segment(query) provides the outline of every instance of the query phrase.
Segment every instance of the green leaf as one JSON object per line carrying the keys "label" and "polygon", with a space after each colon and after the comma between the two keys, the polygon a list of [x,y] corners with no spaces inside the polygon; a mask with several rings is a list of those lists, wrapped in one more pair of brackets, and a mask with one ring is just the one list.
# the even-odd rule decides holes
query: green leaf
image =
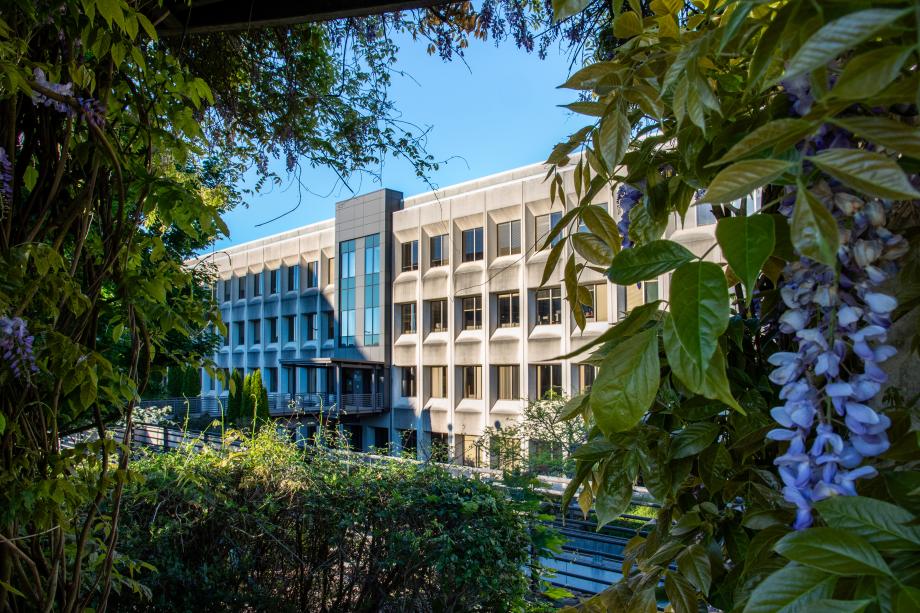
{"label": "green leaf", "polygon": [[681,266],[673,273],[671,285],[671,316],[680,343],[693,361],[699,364],[705,364],[709,362],[716,350],[718,339],[727,328],[729,315],[729,300],[725,276],[719,266],[710,262],[690,262]]}
{"label": "green leaf", "polygon": [[839,245],[839,229],[836,221],[828,210],[800,181],[791,223],[791,239],[796,250],[802,255],[835,268],[837,260],[836,256]]}
{"label": "green leaf", "polygon": [[695,363],[681,344],[675,330],[672,317],[666,315],[663,325],[663,339],[668,362],[674,375],[692,392],[714,400],[720,401],[743,414],[744,410],[732,395],[726,372],[724,357],[721,348],[717,347],[712,357],[708,363]]}
{"label": "green leaf", "polygon": [[581,217],[588,229],[595,235],[604,241],[610,248],[614,254],[620,250],[621,238],[616,223],[604,207],[594,205],[582,207]]}
{"label": "green leaf", "polygon": [[564,105],[559,105],[579,114],[598,117],[602,117],[606,111],[607,105],[601,102],[595,101],[580,101]]}
{"label": "green leaf", "polygon": [[541,287],[547,283],[554,272],[559,260],[565,246],[565,240],[560,240],[551,250],[544,267],[544,269],[540,285]]}
{"label": "green leaf", "polygon": [[920,610],[920,589],[909,586],[902,586],[897,595],[895,602],[895,609],[896,613],[915,613]]}
{"label": "green leaf", "polygon": [[654,301],[630,310],[625,318],[585,345],[555,359],[560,360],[570,359],[588,350],[597,345],[614,342],[637,333],[651,320],[659,315],[659,308],[662,301]]}
{"label": "green leaf", "polygon": [[2,434],[5,430],[6,424],[6,420],[4,415],[0,413],[0,434]]}
{"label": "green leaf", "polygon": [[627,39],[641,34],[643,30],[641,21],[638,15],[634,11],[628,10],[623,12],[614,19],[613,28],[614,36],[621,39]]}
{"label": "green leaf", "polygon": [[790,533],[782,538],[774,547],[775,551],[787,558],[804,565],[837,575],[873,575],[878,576],[891,575],[891,571],[879,552],[866,539],[847,531],[834,528],[819,527]]}
{"label": "green leaf", "polygon": [[884,551],[913,550],[920,549],[920,528],[914,522],[914,515],[902,507],[880,500],[860,496],[850,497],[836,496],[817,502],[815,506],[822,518],[830,527],[845,531],[862,537],[878,549]]}
{"label": "green leaf", "polygon": [[697,590],[703,594],[708,594],[711,583],[711,567],[708,555],[702,545],[698,544],[694,544],[683,551],[677,558],[677,567],[679,571]]}
{"label": "green leaf", "polygon": [[784,118],[771,121],[758,127],[746,135],[718,160],[707,165],[707,167],[729,162],[771,148],[781,151],[795,144],[813,131],[815,123],[797,118]]}
{"label": "green leaf", "polygon": [[708,447],[715,439],[720,429],[718,424],[710,422],[695,422],[687,426],[676,434],[672,442],[672,455],[673,459],[679,459],[691,456],[697,454]]}
{"label": "green leaf", "polygon": [[809,158],[818,168],[844,183],[864,193],[881,198],[894,199],[911,199],[920,198],[920,193],[913,188],[906,175],[894,160],[884,154],[855,149],[829,149]]}
{"label": "green leaf", "polygon": [[787,78],[810,71],[823,66],[909,13],[905,10],[883,9],[869,9],[855,12],[825,24],[800,47],[788,64],[783,78]]}
{"label": "green leaf", "polygon": [[630,505],[633,491],[633,484],[626,476],[621,473],[613,476],[608,476],[598,491],[594,503],[597,516],[597,531],[601,530],[603,526],[619,518]]}
{"label": "green leaf", "polygon": [[598,62],[587,66],[577,71],[567,79],[565,83],[559,87],[562,88],[580,90],[591,90],[603,79],[624,69],[622,66],[614,62]]}
{"label": "green leaf", "polygon": [[886,117],[876,116],[851,116],[840,118],[832,118],[831,122],[851,132],[861,138],[912,157],[920,158],[920,128],[909,125]]}
{"label": "green leaf", "polygon": [[595,235],[582,232],[571,235],[573,246],[577,252],[589,262],[601,266],[608,266],[614,257],[614,252],[605,242]]}
{"label": "green leaf", "polygon": [[38,178],[38,172],[34,165],[29,165],[25,170],[23,174],[23,182],[25,187],[30,191],[34,188]]}
{"label": "green leaf", "polygon": [[552,0],[554,22],[558,22],[568,18],[584,10],[589,4],[589,0]]}
{"label": "green leaf", "polygon": [[808,613],[813,610],[810,605],[815,602],[832,596],[837,578],[815,569],[800,566],[796,564],[790,564],[771,574],[753,590],[744,609],[744,613]]}
{"label": "green leaf", "polygon": [[607,435],[631,429],[639,422],[654,400],[660,382],[657,328],[652,328],[639,333],[618,345],[616,351],[608,355],[603,361],[591,390],[590,407],[599,428]]}
{"label": "green leaf", "polygon": [[872,50],[855,57],[849,61],[830,93],[833,98],[848,100],[867,100],[885,88],[897,78],[904,63],[914,47],[902,46],[887,46]]}
{"label": "green leaf", "polygon": [[774,221],[769,215],[754,215],[749,216],[725,218],[719,219],[716,228],[716,237],[724,257],[734,273],[741,279],[745,287],[747,300],[750,300],[758,276],[764,264],[773,252],[775,242]]}
{"label": "green leaf", "polygon": [[[822,599],[813,603],[812,607],[814,611],[819,611],[822,613],[859,613],[867,608],[873,601],[871,600],[850,600],[828,599]],[[918,609],[912,609],[914,612]]]}
{"label": "green leaf", "polygon": [[675,613],[697,613],[699,609],[697,605],[697,595],[692,585],[681,575],[672,571],[667,571],[664,582],[666,593]]}
{"label": "green leaf", "polygon": [[793,163],[788,161],[771,159],[753,159],[737,162],[719,172],[712,181],[703,197],[697,204],[709,203],[716,204],[730,202],[750,194],[756,189],[770,183],[792,169]]}
{"label": "green leaf", "polygon": [[694,254],[680,244],[673,241],[661,239],[653,241],[637,247],[622,250],[614,258],[606,274],[612,282],[622,285],[629,285],[654,278],[696,258]]}
{"label": "green leaf", "polygon": [[630,136],[630,124],[626,114],[615,110],[608,114],[601,120],[599,132],[601,157],[610,173],[614,173],[626,152]]}
{"label": "green leaf", "polygon": [[799,9],[800,3],[788,3],[775,14],[759,40],[750,61],[748,72],[748,79],[751,86],[756,85],[765,75],[777,58],[775,51],[786,27],[793,15]]}

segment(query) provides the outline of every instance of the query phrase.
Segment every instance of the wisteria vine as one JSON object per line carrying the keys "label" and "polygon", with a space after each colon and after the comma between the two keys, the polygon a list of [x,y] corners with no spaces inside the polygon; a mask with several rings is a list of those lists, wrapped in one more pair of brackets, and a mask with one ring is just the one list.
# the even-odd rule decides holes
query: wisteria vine
{"label": "wisteria vine", "polygon": [[[835,181],[820,180],[809,189],[828,208],[839,225],[840,246],[837,255],[837,269],[804,257],[787,264],[779,290],[785,309],[779,319],[780,332],[792,336],[795,351],[773,353],[768,360],[774,367],[769,380],[782,387],[779,396],[783,404],[772,409],[771,416],[781,427],[768,432],[769,439],[788,442],[788,448],[775,461],[784,485],[783,497],[797,508],[794,529],[805,529],[813,523],[812,503],[836,495],[856,495],[855,480],[877,475],[876,469],[863,463],[865,459],[883,454],[890,446],[887,433],[891,420],[868,405],[878,395],[888,376],[879,365],[897,353],[886,341],[897,300],[880,287],[898,271],[897,261],[908,252],[907,240],[885,227],[891,203],[857,196]],[[803,147],[810,153],[824,149],[855,146],[850,135],[841,129],[825,126]],[[794,113],[807,112],[811,102],[808,82],[787,83]],[[790,218],[797,194],[793,188],[779,206],[779,213]]]}

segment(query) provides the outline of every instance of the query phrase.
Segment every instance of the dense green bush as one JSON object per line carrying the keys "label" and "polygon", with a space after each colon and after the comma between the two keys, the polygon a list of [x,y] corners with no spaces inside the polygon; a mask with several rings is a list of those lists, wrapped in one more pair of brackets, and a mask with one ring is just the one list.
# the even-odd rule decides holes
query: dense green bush
{"label": "dense green bush", "polygon": [[150,591],[150,601],[143,594],[123,592],[115,596],[114,610],[224,611],[229,609],[331,611],[510,611],[521,607],[527,583],[523,570],[529,547],[525,518],[517,506],[487,484],[452,477],[438,468],[397,461],[383,465],[347,464],[330,451],[311,449],[303,452],[265,428],[240,451],[177,452],[144,456],[133,467],[141,479],[129,486],[125,494],[119,551],[122,556],[143,560],[157,567],[138,578]]}

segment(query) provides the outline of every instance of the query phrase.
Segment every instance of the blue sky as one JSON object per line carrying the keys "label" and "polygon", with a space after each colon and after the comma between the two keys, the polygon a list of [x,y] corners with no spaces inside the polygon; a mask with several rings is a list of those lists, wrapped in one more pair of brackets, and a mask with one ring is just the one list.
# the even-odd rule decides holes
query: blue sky
{"label": "blue sky", "polygon": [[[551,54],[544,60],[517,48],[509,40],[496,47],[492,41],[472,41],[466,53],[466,64],[460,61],[445,62],[426,53],[425,43],[401,40],[397,68],[411,77],[394,75],[390,95],[405,120],[430,129],[427,150],[437,160],[448,160],[427,178],[433,185],[442,187],[481,176],[544,160],[556,143],[581,127],[584,119],[556,106],[575,100],[576,92],[555,88],[567,78],[569,61],[559,53]],[[332,217],[335,203],[353,195],[329,171],[305,168],[302,181],[309,191],[302,191],[299,208],[277,220],[260,225],[295,207],[299,198],[299,186],[285,183],[248,198],[249,207],[239,207],[225,217],[232,236],[218,243],[218,247],[241,243]],[[386,187],[411,195],[429,190],[427,184],[415,175],[410,165],[400,159],[389,159],[383,168],[381,184],[366,175],[351,181],[351,187],[358,194]]]}

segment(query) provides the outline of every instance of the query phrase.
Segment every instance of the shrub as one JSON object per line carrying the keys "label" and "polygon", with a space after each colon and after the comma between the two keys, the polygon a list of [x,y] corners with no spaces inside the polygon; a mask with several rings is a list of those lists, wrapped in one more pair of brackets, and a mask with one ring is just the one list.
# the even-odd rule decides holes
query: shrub
{"label": "shrub", "polygon": [[327,451],[313,449],[303,452],[267,428],[245,442],[245,451],[175,452],[143,456],[133,468],[143,479],[128,486],[124,501],[120,555],[151,563],[158,569],[139,578],[150,590],[152,601],[137,593],[124,592],[115,596],[115,610],[212,610],[243,609],[283,611],[507,611],[521,608],[527,584],[524,568],[529,546],[525,518],[517,505],[486,484],[453,477],[437,467],[394,461],[384,464],[349,464]]}

